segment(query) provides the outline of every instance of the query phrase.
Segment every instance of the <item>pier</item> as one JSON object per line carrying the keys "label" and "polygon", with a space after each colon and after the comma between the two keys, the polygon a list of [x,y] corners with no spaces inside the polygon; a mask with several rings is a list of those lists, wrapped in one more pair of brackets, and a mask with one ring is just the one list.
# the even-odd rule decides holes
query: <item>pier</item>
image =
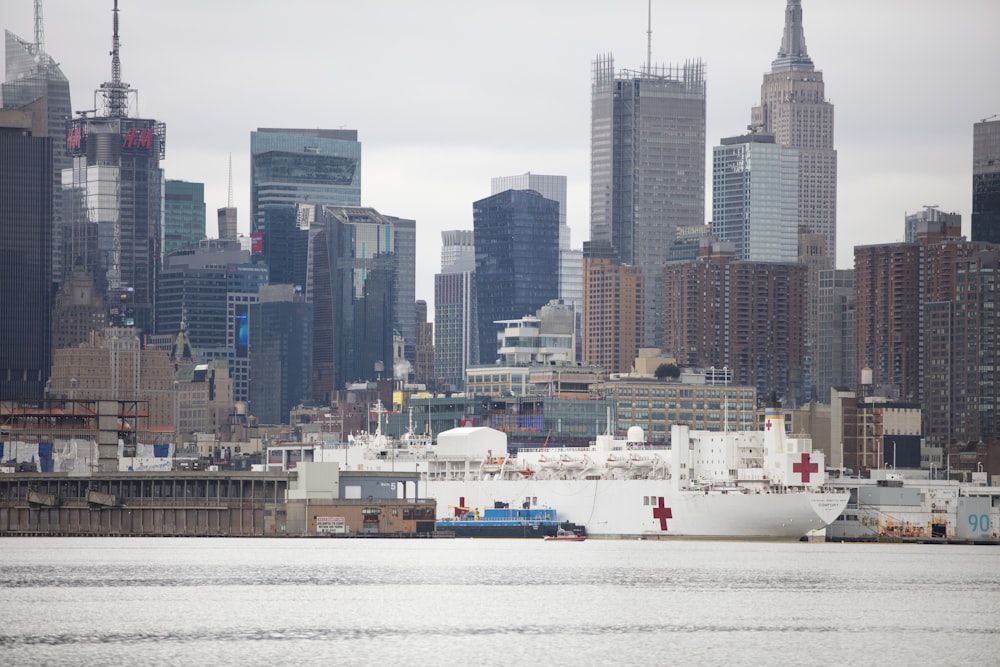
{"label": "pier", "polygon": [[287,473],[235,472],[199,472],[150,472],[104,473],[86,477],[76,477],[61,473],[19,473],[0,476],[0,535],[125,536],[261,536],[280,534],[285,528],[287,511],[286,494],[290,477]]}

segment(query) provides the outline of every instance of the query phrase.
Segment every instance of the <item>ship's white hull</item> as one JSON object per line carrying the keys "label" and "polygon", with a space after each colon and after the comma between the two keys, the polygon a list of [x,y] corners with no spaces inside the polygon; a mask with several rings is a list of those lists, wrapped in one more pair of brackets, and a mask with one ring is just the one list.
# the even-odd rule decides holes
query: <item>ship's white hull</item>
{"label": "ship's white hull", "polygon": [[825,528],[844,510],[848,494],[814,492],[762,493],[676,491],[666,480],[526,480],[429,481],[422,484],[421,495],[436,498],[439,518],[451,516],[455,506],[487,508],[498,502],[521,508],[527,502],[533,507],[549,507],[557,510],[560,519],[585,526],[589,536],[613,538],[664,538],[668,537],[733,539],[797,539],[814,530]]}

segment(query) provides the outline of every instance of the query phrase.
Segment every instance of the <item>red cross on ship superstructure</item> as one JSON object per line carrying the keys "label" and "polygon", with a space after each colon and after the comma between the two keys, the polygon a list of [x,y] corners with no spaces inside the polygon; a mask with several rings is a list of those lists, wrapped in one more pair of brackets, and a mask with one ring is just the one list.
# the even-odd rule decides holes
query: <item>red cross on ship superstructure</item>
{"label": "red cross on ship superstructure", "polygon": [[811,474],[819,472],[819,467],[817,463],[810,461],[810,453],[802,453],[800,462],[793,464],[792,468],[794,473],[800,473],[802,478],[802,483],[809,483]]}
{"label": "red cross on ship superstructure", "polygon": [[665,531],[668,529],[667,524],[667,519],[672,519],[672,513],[671,508],[664,506],[664,497],[658,497],[658,505],[653,508],[653,515],[654,519],[659,519],[660,525],[660,530]]}

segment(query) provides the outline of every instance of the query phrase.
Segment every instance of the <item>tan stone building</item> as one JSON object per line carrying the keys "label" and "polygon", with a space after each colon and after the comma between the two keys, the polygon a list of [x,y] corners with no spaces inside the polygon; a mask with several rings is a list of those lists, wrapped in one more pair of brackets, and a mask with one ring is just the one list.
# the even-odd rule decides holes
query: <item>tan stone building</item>
{"label": "tan stone building", "polygon": [[757,394],[753,386],[738,386],[721,382],[709,384],[712,378],[707,374],[687,374],[680,382],[637,377],[623,377],[593,384],[592,395],[612,402],[617,416],[617,432],[623,433],[631,426],[643,427],[648,442],[664,443],[669,441],[670,427],[675,424],[688,425],[691,429],[721,431],[726,430],[739,431],[754,430],[757,399]]}
{"label": "tan stone building", "polygon": [[55,350],[48,390],[50,397],[95,400],[129,400],[148,401],[149,409],[148,425],[152,429],[173,429],[175,424],[175,386],[174,369],[167,353],[157,350],[142,349],[134,328],[108,327],[99,332],[91,332],[88,341],[76,347]]}
{"label": "tan stone building", "polygon": [[103,330],[106,325],[106,316],[102,296],[96,289],[93,279],[87,274],[77,271],[66,277],[61,288],[56,297],[53,316],[52,349],[56,350],[73,347],[88,341],[91,332]]}

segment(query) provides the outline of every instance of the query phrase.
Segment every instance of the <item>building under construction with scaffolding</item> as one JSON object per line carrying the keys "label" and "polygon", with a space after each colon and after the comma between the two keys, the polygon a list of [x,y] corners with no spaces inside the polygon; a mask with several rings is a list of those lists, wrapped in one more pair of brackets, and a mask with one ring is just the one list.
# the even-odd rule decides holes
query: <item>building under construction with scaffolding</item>
{"label": "building under construction with scaffolding", "polygon": [[148,426],[148,401],[126,400],[47,399],[40,401],[0,401],[0,462],[5,472],[28,472],[83,474],[118,472],[122,470],[168,470],[173,466],[173,433],[162,428],[152,429]]}

